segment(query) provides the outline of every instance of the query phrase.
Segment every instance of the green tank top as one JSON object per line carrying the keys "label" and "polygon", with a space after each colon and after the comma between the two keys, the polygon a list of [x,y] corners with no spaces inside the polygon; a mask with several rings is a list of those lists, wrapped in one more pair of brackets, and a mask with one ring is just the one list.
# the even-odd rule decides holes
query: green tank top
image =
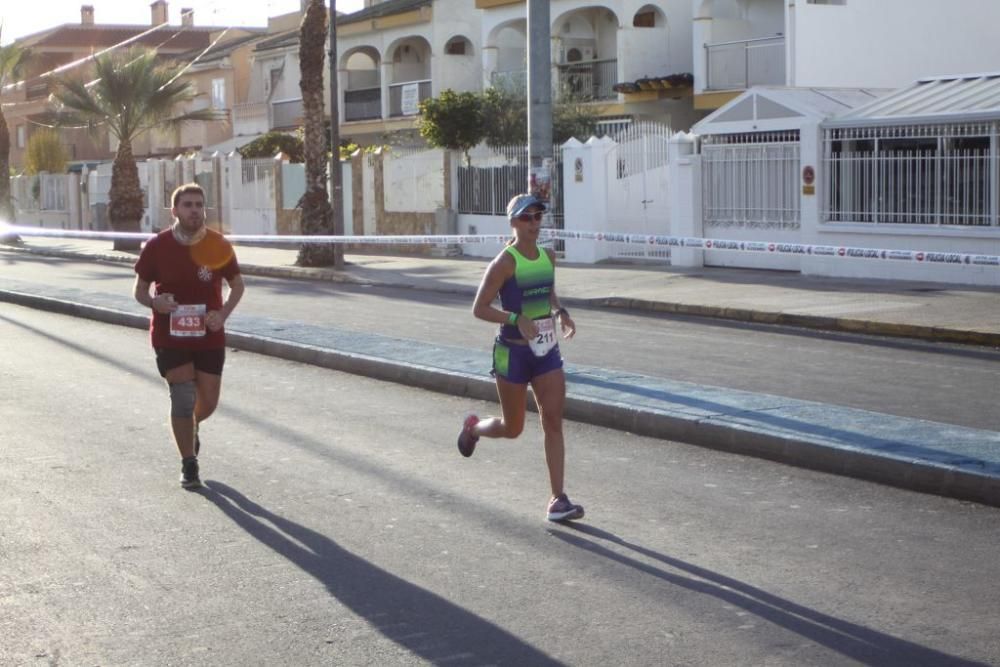
{"label": "green tank top", "polygon": [[[513,277],[504,282],[499,293],[502,308],[509,312],[514,312],[532,319],[536,319],[550,315],[551,309],[550,295],[554,284],[554,266],[548,254],[543,248],[539,248],[539,256],[534,260],[528,259],[513,246],[506,246],[505,251],[515,260],[515,271]],[[504,324],[501,329],[501,337],[511,340],[523,339],[516,325]]]}

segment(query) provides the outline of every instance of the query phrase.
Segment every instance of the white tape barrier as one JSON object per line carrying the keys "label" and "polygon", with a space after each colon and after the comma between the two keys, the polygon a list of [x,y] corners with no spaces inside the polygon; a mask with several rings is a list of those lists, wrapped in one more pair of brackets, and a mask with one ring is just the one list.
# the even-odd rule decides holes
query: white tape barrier
{"label": "white tape barrier", "polygon": [[[913,250],[886,249],[828,245],[797,244],[767,241],[749,241],[637,234],[626,234],[542,229],[540,235],[542,239],[557,240],[582,240],[664,247],[812,257],[877,260],[940,264],[1000,267],[1000,255]],[[505,243],[510,239],[510,235],[415,235],[411,236],[245,235],[236,234],[225,237],[232,243],[270,244],[331,243],[366,245],[417,245]],[[154,235],[145,233],[101,232],[51,229],[0,225],[0,234],[96,240],[145,240]]]}

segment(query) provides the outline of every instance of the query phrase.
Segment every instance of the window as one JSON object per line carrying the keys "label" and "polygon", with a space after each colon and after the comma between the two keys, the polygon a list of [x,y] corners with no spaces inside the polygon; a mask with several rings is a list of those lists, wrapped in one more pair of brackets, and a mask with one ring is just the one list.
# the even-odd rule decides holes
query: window
{"label": "window", "polygon": [[217,78],[212,80],[211,86],[212,94],[211,96],[213,109],[227,109],[225,89],[225,79],[221,78]]}
{"label": "window", "polygon": [[279,66],[268,69],[265,73],[264,86],[264,92],[267,97],[271,96],[276,88],[281,78],[283,68]]}
{"label": "window", "polygon": [[445,45],[445,53],[448,55],[471,55],[471,45],[467,43],[467,40],[462,37],[454,37]]}
{"label": "window", "polygon": [[16,129],[16,142],[17,148],[23,149],[26,144],[26,127],[23,125],[18,125]]}
{"label": "window", "polygon": [[823,218],[829,222],[883,223],[986,226],[991,224],[991,198],[995,184],[990,178],[990,125],[986,123],[958,123],[951,125],[922,125],[855,128],[833,128],[825,132],[824,171],[826,175]]}
{"label": "window", "polygon": [[655,27],[655,23],[656,15],[654,11],[647,11],[636,14],[633,20],[633,26],[639,28],[651,28]]}

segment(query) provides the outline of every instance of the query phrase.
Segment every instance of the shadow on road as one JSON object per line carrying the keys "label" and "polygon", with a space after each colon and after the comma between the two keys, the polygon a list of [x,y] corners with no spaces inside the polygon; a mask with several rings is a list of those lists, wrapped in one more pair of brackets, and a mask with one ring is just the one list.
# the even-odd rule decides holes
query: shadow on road
{"label": "shadow on road", "polygon": [[[653,576],[673,585],[704,595],[708,595],[752,613],[776,626],[792,632],[862,664],[883,666],[894,665],[911,667],[917,665],[941,667],[987,667],[985,663],[960,658],[816,611],[721,574],[631,543],[611,533],[586,524],[565,524],[571,531],[549,529],[551,535],[571,545]],[[669,572],[613,550],[583,535],[624,547],[667,566],[694,575],[697,579]]]}
{"label": "shadow on road", "polygon": [[225,484],[216,480],[208,480],[201,493],[246,532],[324,584],[330,594],[387,638],[411,653],[434,664],[464,665],[469,664],[560,665],[562,664],[499,627],[433,593],[400,578],[351,553],[326,536],[271,512]]}

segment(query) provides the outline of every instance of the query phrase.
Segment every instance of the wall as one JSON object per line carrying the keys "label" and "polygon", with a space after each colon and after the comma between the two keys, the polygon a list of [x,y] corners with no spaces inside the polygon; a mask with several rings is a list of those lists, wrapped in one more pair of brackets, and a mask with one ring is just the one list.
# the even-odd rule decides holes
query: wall
{"label": "wall", "polygon": [[794,86],[900,87],[922,77],[997,70],[1000,65],[1000,41],[995,37],[996,27],[1000,22],[1000,3],[995,0],[968,0],[945,2],[938,0],[849,0],[846,5],[816,5],[797,0],[794,13]]}

